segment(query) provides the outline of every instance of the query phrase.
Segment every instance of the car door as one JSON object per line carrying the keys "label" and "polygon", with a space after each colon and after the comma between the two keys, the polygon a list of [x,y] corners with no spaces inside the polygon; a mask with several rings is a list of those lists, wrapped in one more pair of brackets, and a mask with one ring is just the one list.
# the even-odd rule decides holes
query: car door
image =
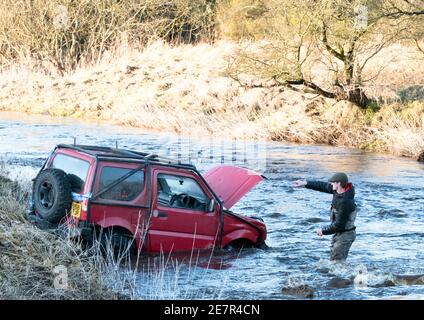
{"label": "car door", "polygon": [[[152,212],[150,219],[148,237],[148,244],[150,252],[163,252],[190,251],[194,249],[212,249],[216,244],[216,240],[218,236],[219,216],[219,207],[216,203],[210,212],[208,212],[208,203],[213,197],[209,192],[204,184],[196,174],[189,172],[185,172],[162,169],[154,169],[152,175],[153,179],[152,183],[153,193]],[[178,198],[182,194],[186,194],[190,197],[188,202],[184,202],[184,197]]]}
{"label": "car door", "polygon": [[[90,203],[90,221],[104,228],[112,228],[116,230],[126,231],[136,236],[137,245],[141,247],[145,244],[143,239],[147,224],[148,200],[148,194],[145,179],[145,168],[135,171],[140,165],[135,163],[127,163],[101,162],[98,166],[94,187],[93,197],[95,197]],[[132,174],[113,187],[107,190],[110,185],[122,177],[129,174]]]}

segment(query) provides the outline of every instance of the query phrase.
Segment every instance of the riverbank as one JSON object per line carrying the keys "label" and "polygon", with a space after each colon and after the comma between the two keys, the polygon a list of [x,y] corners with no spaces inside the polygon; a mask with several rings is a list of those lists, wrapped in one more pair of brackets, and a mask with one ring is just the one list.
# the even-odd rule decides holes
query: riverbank
{"label": "riverbank", "polygon": [[99,259],[83,251],[76,244],[65,241],[50,233],[38,229],[24,219],[24,213],[28,199],[28,191],[19,184],[6,177],[6,167],[0,163],[0,289],[0,296],[5,299],[119,299],[119,295],[108,288],[104,283],[99,268]]}
{"label": "riverbank", "polygon": [[258,79],[246,75],[246,87],[226,76],[225,70],[231,62],[231,56],[244,45],[221,40],[214,45],[205,44],[172,46],[157,41],[141,51],[122,46],[105,54],[99,63],[82,65],[74,71],[61,75],[38,70],[31,61],[11,66],[1,71],[0,86],[0,110],[66,117],[103,120],[116,124],[132,126],[150,130],[172,132],[194,136],[212,135],[238,139],[262,139],[310,144],[325,144],[358,148],[363,150],[386,153],[418,159],[424,150],[424,101],[401,102],[398,93],[403,88],[410,88],[424,82],[424,67],[413,51],[399,44],[384,49],[373,59],[368,71],[369,76],[379,70],[380,83],[385,86],[369,85],[366,89],[370,97],[378,98],[387,102],[364,110],[351,103],[332,99],[283,87],[268,87]]}

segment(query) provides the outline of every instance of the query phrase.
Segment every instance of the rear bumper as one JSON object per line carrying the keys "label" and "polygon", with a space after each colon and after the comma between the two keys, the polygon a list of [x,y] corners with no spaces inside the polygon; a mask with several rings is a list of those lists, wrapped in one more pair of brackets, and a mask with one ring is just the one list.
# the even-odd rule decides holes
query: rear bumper
{"label": "rear bumper", "polygon": [[83,220],[77,223],[70,223],[70,221],[66,221],[65,224],[53,224],[43,219],[37,215],[32,209],[26,211],[25,216],[27,220],[37,227],[42,230],[50,231],[58,236],[70,239],[77,238],[81,238],[88,241],[92,240],[93,234],[93,228],[90,226],[86,226],[86,224]]}
{"label": "rear bumper", "polygon": [[92,228],[88,227],[67,227],[66,230],[68,238],[82,238],[82,239],[87,241],[91,240],[93,235],[93,231]]}
{"label": "rear bumper", "polygon": [[91,238],[93,234],[93,228],[90,224],[85,221],[82,221],[73,217],[69,216],[68,216],[64,225],[67,227],[63,229],[66,229],[68,233],[70,238],[77,238],[79,237],[85,240],[91,239]]}
{"label": "rear bumper", "polygon": [[25,212],[25,217],[29,222],[37,227],[42,230],[53,230],[57,228],[57,225],[49,222],[43,219],[36,214],[34,210],[30,209]]}

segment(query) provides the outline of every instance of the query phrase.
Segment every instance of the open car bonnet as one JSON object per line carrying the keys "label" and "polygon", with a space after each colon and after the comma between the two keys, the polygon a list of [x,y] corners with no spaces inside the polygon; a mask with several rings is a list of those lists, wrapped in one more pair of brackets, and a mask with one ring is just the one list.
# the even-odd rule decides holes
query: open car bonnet
{"label": "open car bonnet", "polygon": [[212,189],[223,202],[225,208],[230,209],[235,204],[258,183],[264,179],[263,176],[253,171],[239,167],[227,165],[222,165],[213,168],[203,175],[203,176]]}

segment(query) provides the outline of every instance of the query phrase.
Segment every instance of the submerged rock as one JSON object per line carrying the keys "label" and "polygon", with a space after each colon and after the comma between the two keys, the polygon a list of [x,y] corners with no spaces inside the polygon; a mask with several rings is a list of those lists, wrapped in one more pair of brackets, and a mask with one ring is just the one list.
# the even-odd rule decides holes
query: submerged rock
{"label": "submerged rock", "polygon": [[377,283],[377,284],[373,286],[377,288],[384,287],[392,287],[396,285],[396,284],[393,279],[387,279],[385,280],[381,283]]}
{"label": "submerged rock", "polygon": [[289,295],[291,295],[303,298],[313,298],[314,296],[314,288],[310,287],[309,285],[303,284],[302,285],[290,287],[286,287],[282,288],[282,293]]}
{"label": "submerged rock", "polygon": [[378,216],[385,217],[403,218],[407,216],[407,213],[399,209],[383,209],[378,212]]}
{"label": "submerged rock", "polygon": [[337,288],[345,288],[350,286],[354,283],[353,279],[350,279],[338,277],[334,277],[327,283],[328,287]]}
{"label": "submerged rock", "polygon": [[394,280],[397,285],[424,285],[424,274],[420,274],[418,275],[394,275],[395,280]]}
{"label": "submerged rock", "polygon": [[282,216],[282,214],[278,212],[273,212],[267,215],[267,216],[271,218],[278,218]]}
{"label": "submerged rock", "polygon": [[311,218],[304,219],[302,222],[304,223],[311,224],[317,223],[326,222],[327,220],[321,218],[315,217]]}
{"label": "submerged rock", "polygon": [[322,268],[318,268],[317,271],[318,272],[328,274],[331,270],[330,268],[326,267],[320,267]]}

